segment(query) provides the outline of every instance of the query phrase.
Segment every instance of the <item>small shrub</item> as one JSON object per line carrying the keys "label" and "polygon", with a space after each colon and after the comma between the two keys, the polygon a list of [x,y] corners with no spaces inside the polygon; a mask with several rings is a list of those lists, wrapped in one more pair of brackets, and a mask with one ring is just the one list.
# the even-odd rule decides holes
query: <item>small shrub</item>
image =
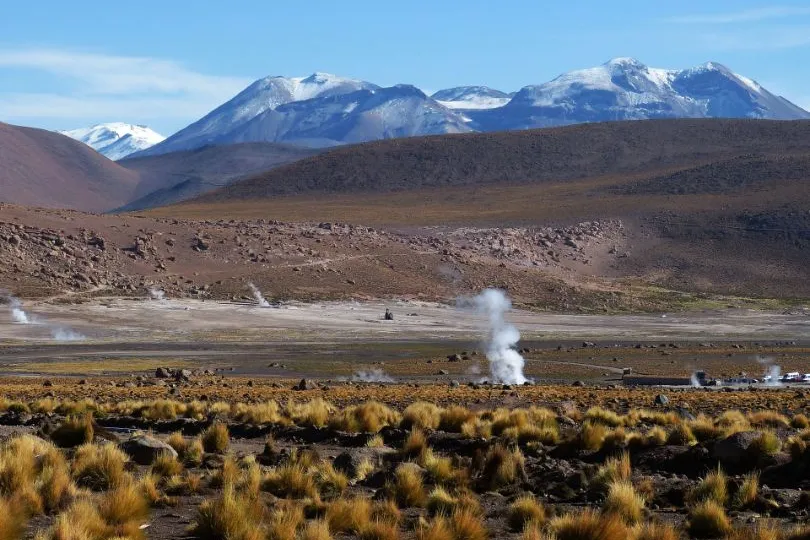
{"label": "small shrub", "polygon": [[693,445],[697,443],[697,439],[688,425],[684,424],[678,424],[669,434],[667,440],[667,444],[672,445]]}
{"label": "small shrub", "polygon": [[695,538],[704,539],[722,538],[730,533],[732,529],[730,523],[723,507],[713,500],[707,500],[699,504],[691,510],[688,522],[687,529],[690,535]]}
{"label": "small shrub", "polygon": [[530,523],[537,525],[542,525],[545,520],[545,511],[543,507],[533,495],[524,495],[515,500],[509,507],[508,516],[507,520],[510,527],[514,532],[521,532]]}
{"label": "small shrub", "polygon": [[205,452],[223,454],[227,451],[230,441],[227,426],[219,422],[216,422],[210,426],[202,433],[201,438],[202,445]]}

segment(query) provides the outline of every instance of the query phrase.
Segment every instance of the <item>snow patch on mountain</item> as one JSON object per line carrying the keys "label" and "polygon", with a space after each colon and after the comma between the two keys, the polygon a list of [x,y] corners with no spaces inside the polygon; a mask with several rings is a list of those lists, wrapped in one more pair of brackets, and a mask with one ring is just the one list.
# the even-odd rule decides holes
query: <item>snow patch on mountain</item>
{"label": "snow patch on mountain", "polygon": [[484,86],[462,86],[439,91],[430,96],[444,106],[450,109],[471,109],[476,110],[491,109],[503,106],[510,101],[511,95],[501,91]]}
{"label": "snow patch on mountain", "polygon": [[98,124],[91,127],[59,132],[63,134],[86,144],[111,160],[119,160],[133,153],[147,149],[163,141],[165,137],[146,126],[114,122],[115,123]]}

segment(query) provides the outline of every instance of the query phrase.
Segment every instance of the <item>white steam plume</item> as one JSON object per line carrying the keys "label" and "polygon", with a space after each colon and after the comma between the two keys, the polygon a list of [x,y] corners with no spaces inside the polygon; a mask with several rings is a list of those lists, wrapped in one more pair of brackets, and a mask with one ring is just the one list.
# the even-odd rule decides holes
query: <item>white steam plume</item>
{"label": "white steam plume", "polygon": [[384,373],[381,369],[374,369],[367,371],[358,371],[353,374],[350,381],[359,382],[377,382],[392,383],[396,380]]}
{"label": "white steam plume", "polygon": [[28,315],[22,308],[21,302],[17,299],[11,296],[9,300],[10,304],[10,310],[11,318],[14,323],[25,324],[31,324],[32,322]]}
{"label": "white steam plume", "polygon": [[764,365],[766,370],[764,379],[767,386],[781,386],[782,384],[780,379],[781,375],[781,369],[779,365],[775,364],[773,358],[756,356],[756,361],[760,364]]}
{"label": "white steam plume", "polygon": [[54,340],[59,341],[78,341],[85,340],[87,337],[68,328],[51,326],[51,333]]}
{"label": "white steam plume", "polygon": [[502,291],[494,289],[487,289],[471,300],[478,312],[487,316],[489,328],[486,356],[489,362],[492,382],[507,384],[522,384],[528,381],[523,373],[525,361],[515,348],[520,338],[518,330],[512,325],[506,322],[504,315],[512,306],[511,302]]}
{"label": "white steam plume", "polygon": [[690,382],[692,387],[698,388],[702,386],[701,385],[700,381],[697,376],[697,372],[693,372],[690,378]]}
{"label": "white steam plume", "polygon": [[265,308],[270,307],[270,303],[266,300],[259,289],[251,282],[248,285],[258,305]]}
{"label": "white steam plume", "polygon": [[165,292],[161,289],[152,287],[148,289],[149,298],[153,300],[162,301],[165,299]]}

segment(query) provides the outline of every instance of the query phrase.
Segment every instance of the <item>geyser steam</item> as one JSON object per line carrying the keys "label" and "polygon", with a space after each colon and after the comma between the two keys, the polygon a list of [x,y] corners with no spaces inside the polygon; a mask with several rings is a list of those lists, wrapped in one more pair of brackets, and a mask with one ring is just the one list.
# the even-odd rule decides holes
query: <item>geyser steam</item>
{"label": "geyser steam", "polygon": [[518,330],[512,325],[506,322],[504,315],[512,306],[511,302],[502,291],[494,289],[487,289],[472,299],[473,304],[478,312],[487,316],[489,328],[486,356],[489,362],[492,382],[507,384],[522,384],[528,381],[523,373],[525,361],[515,348],[520,338]]}
{"label": "geyser steam", "polygon": [[266,300],[259,289],[251,282],[248,285],[258,305],[265,308],[270,307],[270,303]]}
{"label": "geyser steam", "polygon": [[381,369],[370,369],[372,370],[365,371],[361,370],[354,373],[351,378],[351,381],[358,382],[368,382],[391,383],[396,381],[393,378],[384,373]]}
{"label": "geyser steam", "polygon": [[22,308],[20,301],[14,297],[10,297],[9,300],[11,318],[13,322],[21,324],[29,324],[32,322],[25,311]]}
{"label": "geyser steam", "polygon": [[764,382],[769,386],[782,386],[781,377],[781,369],[779,365],[774,363],[773,358],[756,356],[756,360],[759,364],[764,365],[766,370],[765,373]]}
{"label": "geyser steam", "polygon": [[154,287],[150,287],[148,290],[148,294],[151,300],[161,301],[165,300],[165,292],[161,289]]}

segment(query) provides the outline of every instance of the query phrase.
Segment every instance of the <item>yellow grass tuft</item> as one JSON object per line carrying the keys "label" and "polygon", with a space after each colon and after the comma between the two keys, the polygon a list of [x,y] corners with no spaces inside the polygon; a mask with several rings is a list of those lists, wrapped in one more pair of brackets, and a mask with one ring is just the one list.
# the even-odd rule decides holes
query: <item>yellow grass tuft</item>
{"label": "yellow grass tuft", "polygon": [[105,443],[100,445],[84,444],[77,449],[72,466],[73,478],[79,486],[86,487],[95,490],[107,490],[118,486],[128,478],[124,468],[129,458],[122,451],[112,444]]}
{"label": "yellow grass tuft", "polygon": [[614,515],[601,515],[589,509],[579,514],[567,514],[554,519],[550,523],[549,528],[555,535],[556,540],[627,540],[629,532],[626,526],[620,518]]}
{"label": "yellow grass tuft", "polygon": [[603,508],[604,513],[617,516],[622,519],[625,523],[632,525],[639,522],[643,516],[645,501],[644,497],[638,494],[632,484],[628,481],[622,481],[611,484]]}
{"label": "yellow grass tuft", "polygon": [[452,406],[441,411],[438,429],[444,431],[456,433],[460,433],[463,425],[467,422],[475,418],[475,414],[463,407],[459,406]]}
{"label": "yellow grass tuft", "polygon": [[725,473],[719,468],[709,472],[701,481],[688,495],[688,499],[692,504],[711,501],[721,506],[725,505],[728,498],[727,477]]}
{"label": "yellow grass tuft", "polygon": [[411,429],[415,428],[433,430],[438,429],[441,419],[441,409],[433,403],[421,402],[415,402],[410,405],[403,411],[400,426],[405,429]]}
{"label": "yellow grass tuft", "polygon": [[313,520],[307,522],[301,533],[301,540],[332,540],[332,536],[327,522],[323,520]]}
{"label": "yellow grass tuft", "polygon": [[164,478],[181,474],[183,470],[183,465],[178,459],[166,451],[161,453],[152,464],[150,468],[150,473],[162,478]]}
{"label": "yellow grass tuft", "polygon": [[689,533],[692,537],[700,539],[721,538],[729,534],[732,529],[728,518],[723,507],[713,500],[707,500],[695,506],[691,511],[688,522],[687,529]]}
{"label": "yellow grass tuft", "polygon": [[467,509],[458,509],[451,517],[451,526],[456,540],[487,540],[489,537],[489,533],[479,513],[473,512]]}
{"label": "yellow grass tuft", "polygon": [[484,484],[490,489],[497,489],[505,486],[514,484],[525,477],[525,459],[520,450],[516,448],[512,450],[500,445],[496,445],[489,450],[485,458],[483,469],[481,473],[481,478]]}
{"label": "yellow grass tuft", "polygon": [[337,533],[356,532],[367,526],[371,519],[372,507],[371,502],[365,498],[351,498],[349,499],[338,499],[330,503],[327,508],[325,518],[331,531]]}
{"label": "yellow grass tuft", "polygon": [[420,507],[424,505],[426,498],[423,481],[422,473],[419,467],[411,463],[402,463],[397,468],[395,472],[395,478],[392,487],[394,498],[401,507]]}
{"label": "yellow grass tuft", "polygon": [[741,509],[748,508],[756,502],[759,490],[759,472],[753,472],[744,476],[739,488],[734,498],[734,506]]}
{"label": "yellow grass tuft", "polygon": [[531,524],[535,526],[542,525],[545,521],[545,509],[533,495],[524,495],[515,500],[509,507],[508,516],[507,520],[510,527],[514,532],[522,532],[527,525]]}
{"label": "yellow grass tuft", "polygon": [[201,438],[202,445],[205,452],[223,454],[227,451],[230,441],[227,426],[219,422],[216,422],[210,426],[202,433]]}
{"label": "yellow grass tuft", "polygon": [[620,456],[608,458],[598,469],[594,477],[593,481],[596,485],[606,487],[617,482],[626,482],[630,480],[632,472],[632,468],[630,456],[627,452],[623,452]]}
{"label": "yellow grass tuft", "polygon": [[630,532],[629,538],[633,540],[680,540],[680,535],[673,525],[666,523],[647,522],[633,528]]}

